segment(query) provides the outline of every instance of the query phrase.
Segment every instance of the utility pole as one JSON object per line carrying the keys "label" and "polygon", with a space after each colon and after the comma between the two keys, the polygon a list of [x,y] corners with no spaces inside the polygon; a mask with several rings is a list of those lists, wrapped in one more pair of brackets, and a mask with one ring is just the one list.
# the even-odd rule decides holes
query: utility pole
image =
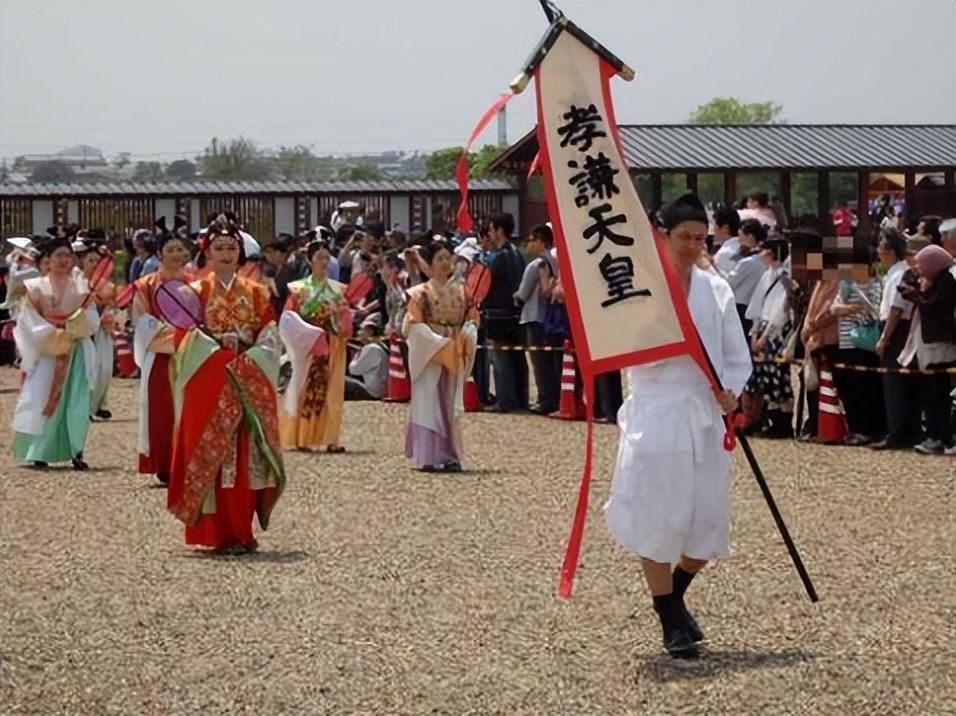
{"label": "utility pole", "polygon": [[507,136],[507,128],[506,107],[502,107],[497,114],[497,143],[499,147],[506,147],[508,143]]}

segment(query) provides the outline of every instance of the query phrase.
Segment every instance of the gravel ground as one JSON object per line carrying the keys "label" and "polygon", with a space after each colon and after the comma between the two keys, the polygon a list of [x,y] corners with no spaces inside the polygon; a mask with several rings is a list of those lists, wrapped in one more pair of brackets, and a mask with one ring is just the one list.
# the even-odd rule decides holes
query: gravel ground
{"label": "gravel ground", "polygon": [[[814,714],[954,714],[956,597],[952,461],[943,458],[765,441],[753,444],[822,599],[809,603],[742,456],[734,474],[735,513],[732,556],[697,578],[687,599],[709,637],[709,653],[696,663],[674,662],[662,654],[659,630],[636,561],[610,541],[600,517],[618,437],[614,426],[596,427],[595,483],[576,595],[569,603],[555,598],[554,589],[581,464],[583,426],[527,416],[468,415],[465,429],[470,472],[448,477],[410,471],[401,453],[404,406],[353,403],[346,406],[345,455],[287,455],[290,484],[256,555],[218,558],[195,554],[182,543],[180,526],[163,509],[164,492],[135,472],[135,381],[114,382],[114,421],[93,426],[87,452],[91,472],[23,470],[11,462],[6,418],[0,437],[0,701],[3,714],[367,713],[384,714],[600,714],[655,713]],[[15,400],[13,371],[3,370],[0,409],[8,417]]]}

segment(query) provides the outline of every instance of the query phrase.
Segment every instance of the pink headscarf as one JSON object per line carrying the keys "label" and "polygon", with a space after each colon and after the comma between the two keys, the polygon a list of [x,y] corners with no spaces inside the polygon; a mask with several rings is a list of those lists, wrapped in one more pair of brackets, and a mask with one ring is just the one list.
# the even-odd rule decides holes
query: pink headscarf
{"label": "pink headscarf", "polygon": [[947,270],[953,264],[953,258],[946,250],[936,245],[929,245],[919,251],[915,256],[915,260],[919,269],[921,277],[932,280],[940,273]]}

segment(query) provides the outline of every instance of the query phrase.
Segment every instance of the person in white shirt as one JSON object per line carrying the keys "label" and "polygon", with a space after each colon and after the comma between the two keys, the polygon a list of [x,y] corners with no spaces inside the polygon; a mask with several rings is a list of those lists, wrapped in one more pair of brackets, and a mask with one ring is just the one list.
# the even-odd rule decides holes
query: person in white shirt
{"label": "person in white shirt", "polygon": [[[904,298],[898,289],[909,268],[906,258],[907,252],[906,240],[894,227],[881,229],[878,250],[879,263],[886,271],[883,281],[883,289],[879,311],[881,335],[875,347],[883,368],[895,369],[899,367],[898,358],[908,336],[913,308],[913,304]],[[884,399],[888,432],[885,438],[871,445],[874,450],[909,448],[916,444],[919,431],[919,408],[910,377],[894,372],[883,374]]]}
{"label": "person in white shirt", "polygon": [[769,234],[776,234],[778,228],[778,217],[770,205],[770,201],[766,192],[757,191],[751,193],[747,196],[746,207],[740,211],[740,218],[743,220],[749,218],[755,218],[767,228]]}
{"label": "person in white shirt", "polygon": [[789,365],[776,362],[786,353],[786,342],[793,327],[790,300],[791,281],[785,263],[789,258],[789,243],[784,239],[772,239],[764,242],[762,257],[768,267],[761,277],[747,310],[746,318],[753,322],[750,334],[752,353],[758,360],[746,390],[762,398],[763,408],[762,419],[751,428],[750,433],[760,429],[762,438],[793,438],[792,420],[794,399]]}
{"label": "person in white shirt", "polygon": [[[939,229],[941,237],[941,246],[956,259],[956,218],[950,218],[941,223]],[[956,276],[956,263],[952,270]]]}
{"label": "person in white shirt", "polygon": [[346,377],[345,400],[381,400],[385,397],[388,368],[388,348],[381,340],[381,314],[375,313],[368,316],[360,325],[358,337],[364,344],[358,353],[349,363]]}
{"label": "person in white shirt", "polygon": [[[560,348],[562,340],[546,333],[545,318],[548,300],[540,291],[542,267],[546,268],[552,277],[557,275],[557,264],[551,253],[553,246],[553,233],[547,225],[539,225],[531,230],[526,243],[526,255],[530,260],[526,265],[518,288],[514,295],[516,305],[521,307],[520,324],[525,330],[526,345],[539,348]],[[547,415],[558,410],[559,406],[562,355],[560,351],[532,351],[527,352],[535,380],[538,397],[537,404],[531,407],[532,412]]]}
{"label": "person in white shirt", "polygon": [[732,290],[740,319],[746,333],[749,334],[751,322],[746,316],[746,311],[756,288],[767,267],[760,254],[760,245],[767,237],[767,227],[755,219],[745,219],[741,224],[738,232],[740,247],[735,268],[724,276]]}
{"label": "person in white shirt", "polygon": [[725,275],[731,272],[736,265],[740,247],[738,235],[740,226],[740,220],[737,210],[731,206],[720,206],[714,214],[714,243],[719,247],[714,258],[714,263],[719,272]]}

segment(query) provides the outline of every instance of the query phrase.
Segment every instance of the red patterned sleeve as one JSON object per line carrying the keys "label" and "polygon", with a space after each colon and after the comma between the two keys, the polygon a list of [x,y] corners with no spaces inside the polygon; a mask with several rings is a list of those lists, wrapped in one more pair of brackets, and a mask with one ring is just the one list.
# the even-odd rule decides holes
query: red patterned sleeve
{"label": "red patterned sleeve", "polygon": [[290,290],[283,308],[284,310],[299,313],[300,309],[298,292],[294,290]]}
{"label": "red patterned sleeve", "polygon": [[255,302],[257,315],[260,323],[260,330],[269,324],[277,321],[278,317],[275,315],[275,311],[269,300],[269,293],[267,288],[261,285],[256,285],[254,289],[255,293]]}

